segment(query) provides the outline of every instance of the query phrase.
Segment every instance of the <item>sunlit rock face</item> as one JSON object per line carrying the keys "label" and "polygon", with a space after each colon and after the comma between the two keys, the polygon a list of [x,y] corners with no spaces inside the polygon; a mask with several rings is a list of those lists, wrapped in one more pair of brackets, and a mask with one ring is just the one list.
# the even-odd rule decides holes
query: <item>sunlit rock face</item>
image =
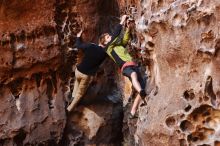
{"label": "sunlit rock face", "polygon": [[150,98],[147,106],[140,107],[139,114],[139,118],[137,121],[137,128],[134,135],[136,144],[146,146],[156,146],[161,145],[165,146],[190,145],[219,145],[219,127],[220,119],[219,115],[220,81],[220,66],[220,55],[219,51],[220,37],[219,27],[220,17],[220,1],[216,0],[212,1],[206,0],[143,0],[135,4],[138,12],[135,14],[137,35],[139,39],[137,44],[143,52],[142,57],[144,63],[145,61],[149,77],[147,89]]}

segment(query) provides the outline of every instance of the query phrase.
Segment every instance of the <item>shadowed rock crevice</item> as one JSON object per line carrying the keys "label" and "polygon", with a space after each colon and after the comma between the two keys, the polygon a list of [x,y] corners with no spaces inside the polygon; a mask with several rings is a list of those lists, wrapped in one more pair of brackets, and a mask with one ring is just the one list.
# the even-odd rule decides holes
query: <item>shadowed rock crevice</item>
{"label": "shadowed rock crevice", "polygon": [[23,146],[23,141],[25,140],[26,136],[26,135],[25,131],[21,130],[20,130],[18,134],[18,135],[15,136],[14,139],[15,144],[17,144],[17,146]]}
{"label": "shadowed rock crevice", "polygon": [[[116,74],[110,77],[106,74],[113,72],[115,73],[113,68],[109,69],[108,67],[102,68],[100,72],[85,97],[85,101],[91,97],[91,99],[98,102],[83,104],[83,102],[79,104],[79,113],[83,113],[83,116],[75,120],[75,124],[71,123],[71,118],[75,113],[69,114],[67,120],[66,110],[65,106],[73,88],[74,74],[74,69],[76,64],[81,58],[82,54],[74,48],[75,37],[80,28],[84,28],[85,32],[82,38],[86,41],[96,41],[99,35],[104,31],[108,31],[111,26],[104,26],[109,20],[112,25],[119,21],[115,17],[119,15],[118,4],[116,1],[106,1],[102,0],[92,1],[71,0],[71,1],[62,0],[36,1],[26,1],[19,2],[9,1],[0,1],[0,23],[0,49],[2,53],[0,56],[0,82],[1,86],[0,93],[1,97],[0,104],[2,105],[0,109],[0,145],[6,146],[17,145],[70,145],[76,143],[84,145],[92,143],[109,144],[120,144],[122,135],[121,133],[123,113],[122,114],[121,92],[111,92],[118,90],[117,84],[113,81],[117,76]],[[87,119],[90,129],[86,129],[87,125],[79,125],[80,121],[83,121],[83,118]],[[100,125],[96,125],[95,121],[91,121],[100,119]],[[100,10],[105,8],[105,14]],[[94,115],[96,118],[90,117],[90,114]],[[107,134],[111,134],[107,140]],[[95,131],[91,130],[96,126]],[[112,62],[108,63],[112,66]]]}
{"label": "shadowed rock crevice", "polygon": [[216,102],[216,96],[213,90],[213,88],[212,77],[210,76],[208,76],[206,81],[205,88],[205,92],[204,90],[205,94],[206,97],[211,99],[211,103],[214,105],[218,104]]}
{"label": "shadowed rock crevice", "polygon": [[195,98],[195,94],[194,94],[192,89],[190,90],[185,91],[183,95],[186,100],[191,100]]}

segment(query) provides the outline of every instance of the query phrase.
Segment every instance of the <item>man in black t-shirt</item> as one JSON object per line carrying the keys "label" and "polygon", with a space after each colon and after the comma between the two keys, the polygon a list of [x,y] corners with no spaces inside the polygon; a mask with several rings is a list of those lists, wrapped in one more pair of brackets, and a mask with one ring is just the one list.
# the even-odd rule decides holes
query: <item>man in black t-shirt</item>
{"label": "man in black t-shirt", "polygon": [[83,31],[81,30],[77,35],[75,46],[75,47],[83,50],[84,55],[81,62],[76,66],[75,73],[75,78],[74,89],[72,93],[72,96],[73,100],[69,106],[68,105],[67,109],[69,112],[73,110],[73,109],[77,104],[85,93],[86,91],[93,79],[93,77],[104,60],[106,56],[106,54],[104,50],[101,42],[102,40],[99,41],[99,45],[98,45],[91,43],[83,43],[80,38]]}

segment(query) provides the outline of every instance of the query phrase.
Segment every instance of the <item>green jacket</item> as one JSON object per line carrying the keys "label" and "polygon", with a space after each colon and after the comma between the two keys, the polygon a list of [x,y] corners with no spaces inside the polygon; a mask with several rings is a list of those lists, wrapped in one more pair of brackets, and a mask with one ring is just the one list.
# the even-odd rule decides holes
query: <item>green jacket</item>
{"label": "green jacket", "polygon": [[[114,37],[112,42],[111,40],[111,42],[108,46],[106,51],[107,53],[120,68],[124,65],[124,63],[128,62],[132,62],[133,60],[126,47],[127,44],[130,39],[130,33],[128,29],[127,28],[120,38],[120,34],[118,34],[115,38]],[[120,32],[121,34],[121,29]]]}

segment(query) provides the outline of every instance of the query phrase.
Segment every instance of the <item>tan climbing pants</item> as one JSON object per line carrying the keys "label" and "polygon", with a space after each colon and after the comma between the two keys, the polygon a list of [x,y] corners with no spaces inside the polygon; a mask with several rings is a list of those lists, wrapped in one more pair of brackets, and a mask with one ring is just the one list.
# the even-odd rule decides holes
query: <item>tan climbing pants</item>
{"label": "tan climbing pants", "polygon": [[87,89],[92,81],[93,80],[93,76],[91,76],[81,73],[76,67],[75,72],[75,79],[74,88],[72,94],[73,100],[69,106],[68,105],[67,109],[69,112],[73,110],[74,108],[78,103],[85,93],[86,93]]}

